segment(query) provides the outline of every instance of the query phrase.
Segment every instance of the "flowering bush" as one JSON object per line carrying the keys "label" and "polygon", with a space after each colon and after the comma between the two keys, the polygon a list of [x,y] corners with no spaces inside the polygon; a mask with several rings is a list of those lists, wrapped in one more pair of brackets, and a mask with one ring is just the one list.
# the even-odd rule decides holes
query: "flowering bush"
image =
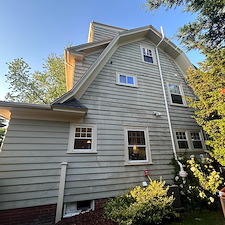
{"label": "flowering bush", "polygon": [[173,218],[179,215],[173,211],[172,204],[174,200],[172,196],[168,197],[167,194],[168,188],[169,187],[165,188],[165,182],[161,181],[151,180],[148,186],[144,188],[138,186],[129,191],[128,193],[121,196],[114,198],[111,202],[107,203],[104,209],[106,218],[110,219],[115,222],[119,223],[121,225],[141,225],[150,223],[153,224],[157,224],[161,223],[164,219],[168,219]]}
{"label": "flowering bush", "polygon": [[174,183],[178,185],[180,190],[181,198],[184,207],[191,208],[206,208],[209,204],[211,209],[212,206],[217,207],[218,203],[217,191],[220,189],[223,182],[223,178],[221,177],[219,172],[215,170],[215,165],[214,167],[212,159],[201,156],[198,159],[191,155],[190,160],[185,157],[179,157],[179,161],[183,164],[188,175],[185,179],[178,176],[179,167],[176,161],[174,159],[172,164],[175,166],[175,172]]}

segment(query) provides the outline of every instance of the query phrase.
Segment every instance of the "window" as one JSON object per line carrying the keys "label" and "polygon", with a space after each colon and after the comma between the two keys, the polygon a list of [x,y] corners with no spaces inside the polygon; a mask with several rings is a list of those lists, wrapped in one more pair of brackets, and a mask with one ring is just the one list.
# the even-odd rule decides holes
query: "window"
{"label": "window", "polygon": [[169,90],[171,103],[175,104],[184,105],[185,105],[184,99],[182,98],[183,92],[181,84],[168,83],[168,88]]}
{"label": "window", "polygon": [[148,63],[155,64],[156,58],[155,60],[155,56],[154,49],[149,47],[145,47],[141,46],[142,58],[143,61]]}
{"label": "window", "polygon": [[137,87],[137,76],[135,75],[130,75],[129,73],[129,75],[121,73],[117,73],[117,84],[128,86]]}
{"label": "window", "polygon": [[185,130],[187,131],[177,131],[175,132],[177,144],[178,149],[183,150],[200,150],[205,149],[205,145],[204,145],[202,132],[198,131],[191,131]]}
{"label": "window", "polygon": [[194,150],[195,149],[202,149],[203,148],[202,143],[199,132],[191,132],[190,135],[191,133],[191,138]]}
{"label": "window", "polygon": [[188,144],[187,135],[186,137],[186,132],[176,132],[176,136],[178,144],[179,149],[187,149],[189,148]]}
{"label": "window", "polygon": [[125,144],[126,158],[127,163],[135,163],[150,162],[150,152],[149,143],[148,132],[147,128],[126,127],[125,130]]}
{"label": "window", "polygon": [[64,206],[64,213],[63,217],[65,218],[80,214],[81,213],[88,212],[92,210],[94,210],[94,200],[88,200],[84,201],[79,201],[70,203],[66,203]]}
{"label": "window", "polygon": [[82,125],[78,125],[71,123],[70,128],[70,132],[68,148],[68,152],[75,152],[73,153],[79,152],[96,152],[96,126],[94,125],[88,125],[86,124]]}

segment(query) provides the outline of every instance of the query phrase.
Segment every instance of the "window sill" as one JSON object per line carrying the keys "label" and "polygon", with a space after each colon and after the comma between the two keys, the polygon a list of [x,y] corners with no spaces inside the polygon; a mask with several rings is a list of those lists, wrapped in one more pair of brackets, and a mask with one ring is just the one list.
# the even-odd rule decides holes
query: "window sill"
{"label": "window sill", "polygon": [[200,152],[206,151],[206,149],[178,149],[177,152],[180,153],[187,153]]}
{"label": "window sill", "polygon": [[157,63],[153,63],[147,62],[143,60],[142,61],[142,62],[148,64],[148,65],[152,65],[157,66]]}
{"label": "window sill", "polygon": [[124,164],[125,166],[129,166],[142,165],[151,165],[154,163],[152,162],[136,162],[138,163],[132,162],[127,163],[129,162],[125,162]]}
{"label": "window sill", "polygon": [[68,154],[97,154],[97,151],[67,151]]}
{"label": "window sill", "polygon": [[186,108],[190,108],[185,104],[179,104],[171,103],[168,105],[172,106],[176,106]]}
{"label": "window sill", "polygon": [[123,83],[125,84],[121,83],[116,83],[116,85],[130,87],[135,88],[139,88],[138,87],[137,85],[131,85],[127,84]]}

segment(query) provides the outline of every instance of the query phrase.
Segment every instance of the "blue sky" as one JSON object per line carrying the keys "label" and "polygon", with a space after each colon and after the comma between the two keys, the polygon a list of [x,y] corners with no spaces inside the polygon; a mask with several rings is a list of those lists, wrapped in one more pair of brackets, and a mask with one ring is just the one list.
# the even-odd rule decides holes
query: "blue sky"
{"label": "blue sky", "polygon": [[[166,38],[172,38],[178,29],[178,28],[194,19],[195,15],[184,13],[179,9],[167,11],[161,9],[154,13],[147,11],[139,6],[144,4],[146,0],[115,0],[111,1],[101,0],[13,0],[0,0],[0,26],[1,30],[0,37],[0,100],[4,100],[4,97],[8,89],[8,85],[5,78],[8,68],[5,62],[11,62],[13,59],[22,57],[30,66],[32,70],[42,70],[42,65],[50,53],[63,54],[64,47],[71,43],[77,45],[87,42],[88,31],[90,22],[94,21],[114,26],[130,29],[148,25],[152,25],[159,30],[162,25]],[[205,58],[196,51],[186,53],[192,63],[196,64]],[[178,40],[172,39],[173,42],[180,47]]]}

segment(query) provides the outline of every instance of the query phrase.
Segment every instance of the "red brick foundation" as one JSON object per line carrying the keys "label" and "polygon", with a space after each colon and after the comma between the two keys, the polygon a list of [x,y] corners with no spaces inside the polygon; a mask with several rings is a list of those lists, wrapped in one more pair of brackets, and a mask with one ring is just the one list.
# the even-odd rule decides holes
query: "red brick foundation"
{"label": "red brick foundation", "polygon": [[0,224],[3,225],[47,225],[54,224],[56,209],[56,205],[48,205],[46,206],[30,207],[26,208],[3,210],[0,211]]}
{"label": "red brick foundation", "polygon": [[103,205],[109,200],[107,199],[99,199],[95,200],[95,210],[93,211],[87,212],[83,214],[78,215],[68,218],[63,219],[56,224],[57,225],[117,225],[117,224],[111,221],[104,218]]}
{"label": "red brick foundation", "polygon": [[[5,210],[0,210],[0,225],[53,225],[55,220],[56,209],[56,205],[49,205],[45,206],[41,206],[24,208]],[[103,212],[103,206],[109,199],[99,199],[95,201],[95,210],[93,211],[78,215],[68,218],[62,219],[57,225],[94,225],[112,225],[116,224],[111,221],[104,219]]]}

